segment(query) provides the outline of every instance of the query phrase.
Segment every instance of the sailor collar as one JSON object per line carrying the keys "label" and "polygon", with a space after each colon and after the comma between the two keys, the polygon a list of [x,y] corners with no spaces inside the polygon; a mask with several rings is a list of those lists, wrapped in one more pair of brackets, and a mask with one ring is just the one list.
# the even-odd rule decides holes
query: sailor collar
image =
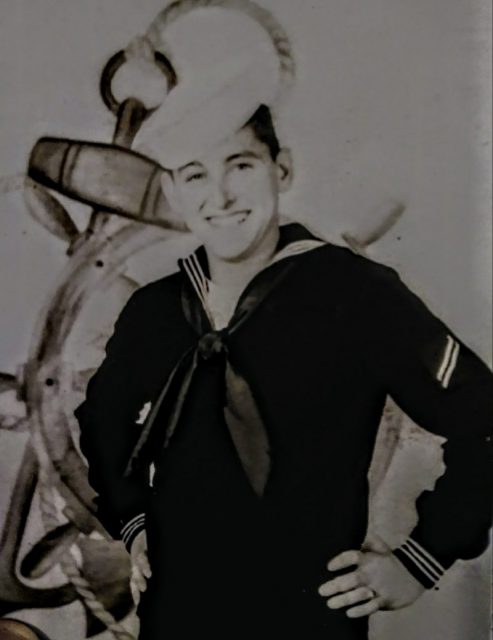
{"label": "sailor collar", "polygon": [[[244,292],[248,289],[254,280],[273,265],[283,260],[297,256],[325,245],[325,242],[317,238],[303,226],[298,223],[292,223],[280,227],[280,235],[275,254],[269,262],[248,284]],[[198,297],[211,325],[214,324],[209,312],[207,300],[211,285],[210,273],[205,248],[202,246],[187,257],[179,261],[179,266]]]}
{"label": "sailor collar", "polygon": [[[300,225],[294,224],[282,228],[278,249],[271,263],[253,278],[240,297],[229,323],[224,329],[216,331],[212,319],[208,316],[205,300],[208,277],[205,249],[201,248],[180,264],[187,277],[182,292],[182,302],[185,316],[197,335],[196,341],[184,352],[166,381],[159,395],[144,420],[141,434],[128,462],[125,475],[153,461],[156,452],[172,443],[197,370],[201,368],[206,376],[212,374],[206,365],[209,360],[221,358],[224,365],[223,395],[224,399],[224,419],[245,473],[255,494],[259,497],[264,495],[270,472],[270,446],[268,433],[248,381],[230,358],[229,340],[247,320],[269,294],[286,276],[296,263],[287,259],[325,245]],[[164,421],[166,428],[161,429]]]}

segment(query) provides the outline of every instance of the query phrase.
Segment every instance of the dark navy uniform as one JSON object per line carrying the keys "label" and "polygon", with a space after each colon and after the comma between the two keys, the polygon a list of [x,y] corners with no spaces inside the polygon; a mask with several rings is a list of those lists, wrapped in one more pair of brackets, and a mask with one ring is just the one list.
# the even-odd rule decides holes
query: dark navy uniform
{"label": "dark navy uniform", "polygon": [[[153,574],[140,606],[141,638],[189,638],[199,633],[224,638],[282,638],[284,633],[303,639],[355,640],[367,638],[367,619],[350,620],[340,611],[330,611],[317,589],[327,578],[327,561],[344,550],[359,548],[365,539],[368,515],[368,471],[384,404],[388,395],[420,426],[447,439],[443,449],[447,470],[432,492],[425,492],[418,500],[419,522],[407,543],[394,552],[407,568],[428,587],[456,560],[477,557],[487,545],[490,522],[490,432],[492,412],[492,377],[488,368],[402,284],[395,271],[328,244],[270,265],[253,279],[242,297],[264,296],[245,322],[232,334],[223,333],[228,356],[250,385],[270,440],[271,466],[265,491],[261,498],[252,490],[224,421],[224,357],[205,357],[194,374],[172,438],[164,447],[168,418],[156,416],[151,459],[125,473],[142,429],[139,411],[148,403],[153,404],[185,352],[194,348],[207,328],[207,319],[185,273],[180,272],[142,288],[133,296],[119,318],[103,364],[89,384],[86,402],[76,411],[81,427],[81,447],[89,462],[89,480],[99,495],[98,516],[111,534],[129,543],[143,527],[147,529],[149,556]],[[311,236],[298,224],[281,229],[281,246]],[[206,272],[205,253],[201,249],[198,258]],[[157,469],[150,483],[149,462]]]}

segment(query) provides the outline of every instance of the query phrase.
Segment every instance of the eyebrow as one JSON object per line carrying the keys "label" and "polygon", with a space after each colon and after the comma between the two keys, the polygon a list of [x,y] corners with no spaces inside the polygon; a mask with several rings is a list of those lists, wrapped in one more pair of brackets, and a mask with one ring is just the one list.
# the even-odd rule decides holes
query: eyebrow
{"label": "eyebrow", "polygon": [[[257,153],[253,151],[247,150],[235,153],[227,157],[225,161],[227,163],[240,159],[261,159],[261,156]],[[201,169],[205,169],[204,165],[198,161],[194,161],[181,166],[176,171],[180,173],[188,169],[194,168]]]}
{"label": "eyebrow", "polygon": [[239,159],[251,158],[252,159],[259,159],[261,158],[259,154],[253,151],[247,150],[240,152],[231,155],[226,158],[226,162],[230,162]]}
{"label": "eyebrow", "polygon": [[204,169],[204,165],[198,161],[194,161],[182,166],[177,169],[177,172],[180,173],[186,170],[186,169],[195,168]]}

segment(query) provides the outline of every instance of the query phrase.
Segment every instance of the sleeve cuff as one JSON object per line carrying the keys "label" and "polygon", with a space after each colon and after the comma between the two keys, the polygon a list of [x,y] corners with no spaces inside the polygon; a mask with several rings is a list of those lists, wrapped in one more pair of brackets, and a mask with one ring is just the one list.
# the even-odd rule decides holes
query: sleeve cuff
{"label": "sleeve cuff", "polygon": [[405,543],[392,552],[406,568],[425,588],[429,589],[433,588],[443,575],[445,571],[444,567],[428,552],[424,548],[411,538],[408,538]]}
{"label": "sleeve cuff", "polygon": [[123,526],[120,532],[120,536],[128,551],[130,551],[131,546],[133,541],[141,531],[145,530],[145,523],[146,521],[144,513],[138,515],[133,518]]}

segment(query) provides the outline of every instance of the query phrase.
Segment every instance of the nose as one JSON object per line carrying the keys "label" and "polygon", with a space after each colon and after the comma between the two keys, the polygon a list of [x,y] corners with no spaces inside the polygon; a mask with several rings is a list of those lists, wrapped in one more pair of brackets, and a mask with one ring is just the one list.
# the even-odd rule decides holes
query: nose
{"label": "nose", "polygon": [[209,200],[210,205],[218,210],[228,210],[233,205],[236,200],[236,196],[232,192],[226,178],[224,177],[212,182]]}

